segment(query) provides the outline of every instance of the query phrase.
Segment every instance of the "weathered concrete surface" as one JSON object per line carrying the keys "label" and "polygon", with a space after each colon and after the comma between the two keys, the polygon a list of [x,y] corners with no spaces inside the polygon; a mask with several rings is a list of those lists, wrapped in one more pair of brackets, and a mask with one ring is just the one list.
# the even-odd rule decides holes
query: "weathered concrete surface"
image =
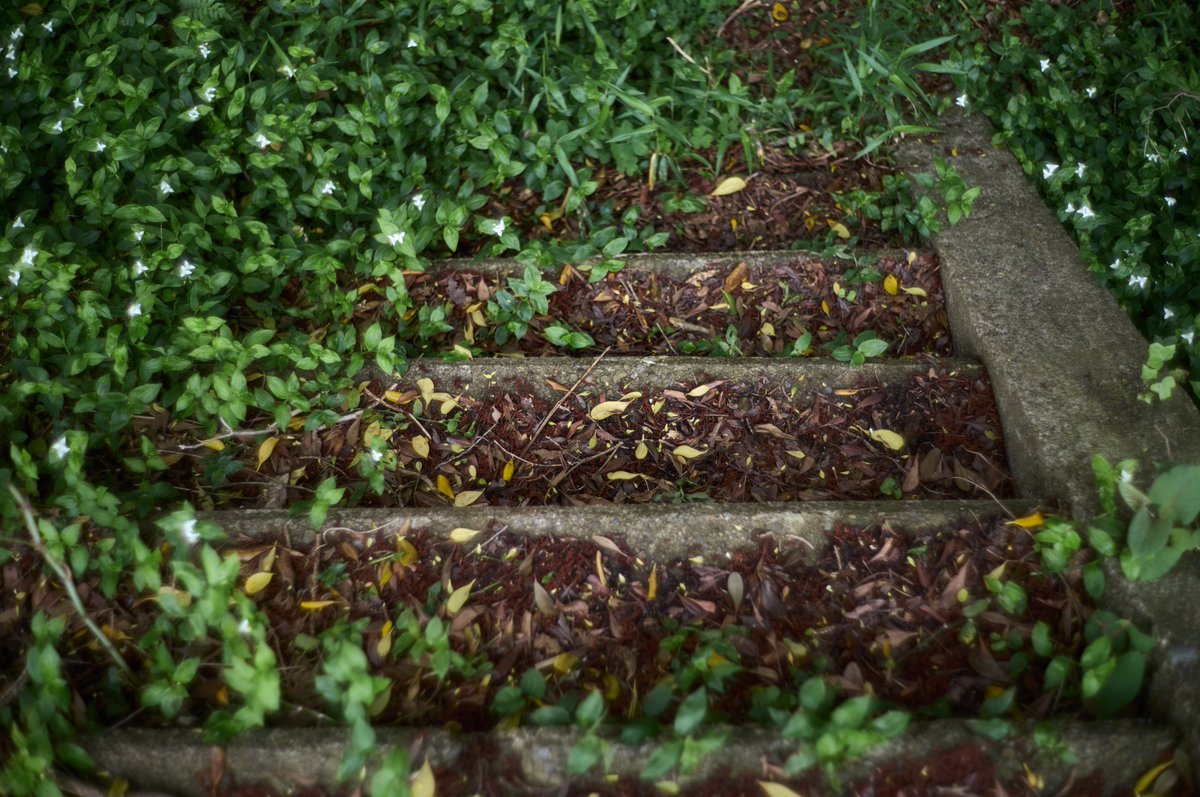
{"label": "weathered concrete surface", "polygon": [[[916,724],[902,737],[843,767],[844,782],[867,776],[890,761],[921,761],[937,751],[980,744],[996,764],[1001,776],[1023,776],[1025,766],[1045,780],[1044,794],[1052,794],[1073,779],[1099,772],[1104,785],[1097,795],[1128,794],[1137,778],[1175,744],[1171,733],[1138,722],[1068,723],[1058,726],[1058,735],[1074,760],[1034,747],[1024,734],[999,742],[985,740],[954,720]],[[480,752],[515,769],[512,794],[563,794],[570,781],[565,763],[577,737],[571,730],[548,728],[459,736],[440,730],[378,729],[379,752],[385,754],[399,745],[419,764],[427,759],[433,767],[461,767],[467,772],[478,772]],[[101,770],[129,780],[135,788],[150,789],[180,797],[206,797],[201,778],[212,769],[212,747],[203,743],[199,732],[179,731],[129,730],[93,735],[82,742]],[[241,784],[266,783],[285,794],[301,784],[331,787],[348,733],[339,727],[264,731],[242,735],[224,747],[224,773]],[[706,757],[699,770],[683,784],[721,772],[763,774],[763,759],[781,764],[798,745],[754,729],[737,729],[722,748]],[[635,778],[655,747],[614,744],[611,773]]]}
{"label": "weathered concrete surface", "polygon": [[239,510],[205,513],[203,517],[221,525],[229,534],[261,538],[287,537],[295,545],[310,546],[318,533],[333,529],[395,531],[426,528],[439,534],[461,527],[483,530],[491,527],[523,535],[559,535],[587,538],[594,535],[625,536],[631,547],[647,558],[662,560],[701,555],[716,560],[751,543],[754,532],[769,532],[782,541],[798,540],[816,556],[827,547],[826,533],[839,522],[861,527],[883,524],[910,531],[949,526],[961,520],[1024,516],[1037,507],[1033,501],[878,501],[690,505],[640,504],[569,507],[558,506],[332,510],[320,532],[315,532],[305,516],[289,517],[287,511]]}
{"label": "weathered concrete surface", "polygon": [[[574,393],[585,398],[604,392],[613,400],[626,391],[689,388],[719,379],[739,383],[764,383],[796,390],[792,398],[801,402],[820,394],[830,395],[833,390],[868,384],[897,383],[939,367],[956,373],[983,374],[980,364],[961,358],[887,360],[854,366],[830,360],[795,358],[755,358],[737,359],[673,356],[612,356],[600,360]],[[595,358],[554,357],[550,358],[495,358],[449,363],[432,360],[412,361],[404,381],[410,384],[421,378],[430,378],[438,391],[476,396],[501,389],[511,391],[520,388],[547,400],[556,400],[564,394],[550,384],[551,380],[568,389],[591,368]],[[388,377],[376,373],[366,375],[386,381]]]}
{"label": "weathered concrete surface", "polygon": [[1133,456],[1146,465],[1161,461],[1200,462],[1200,410],[1180,391],[1168,402],[1149,406],[1136,398],[1143,389],[1139,374],[1148,346],[1113,298],[1088,272],[1076,247],[1008,151],[991,146],[991,129],[983,117],[953,114],[945,119],[945,132],[932,145],[914,142],[901,147],[900,161],[911,170],[932,171],[934,157],[947,157],[967,182],[983,189],[970,218],[934,236],[957,353],[979,358],[988,369],[1004,423],[1010,465],[1022,495],[1068,501],[1077,517],[1089,517],[1099,509],[1089,463],[1099,453],[1114,461]]}

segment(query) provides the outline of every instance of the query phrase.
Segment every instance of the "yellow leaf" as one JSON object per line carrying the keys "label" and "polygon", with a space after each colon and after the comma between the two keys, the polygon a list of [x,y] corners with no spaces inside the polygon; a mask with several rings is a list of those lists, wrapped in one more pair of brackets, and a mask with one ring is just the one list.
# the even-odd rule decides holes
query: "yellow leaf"
{"label": "yellow leaf", "polygon": [[270,458],[279,440],[278,436],[273,436],[268,438],[259,446],[257,455],[259,468]]}
{"label": "yellow leaf", "polygon": [[758,781],[758,783],[765,793],[766,797],[801,797],[799,794],[786,786],[772,782]]}
{"label": "yellow leaf", "polygon": [[591,409],[589,416],[592,420],[599,421],[624,412],[627,408],[630,402],[626,401],[607,401],[602,402]]}
{"label": "yellow leaf", "polygon": [[552,666],[555,672],[560,675],[564,675],[572,670],[579,662],[579,658],[571,653],[562,653],[554,658]]}
{"label": "yellow leaf", "polygon": [[160,596],[169,594],[173,596],[178,603],[185,608],[191,605],[192,599],[191,595],[185,591],[166,586],[161,586],[158,591]]}
{"label": "yellow leaf", "polygon": [[643,440],[639,443],[635,452],[635,458],[640,461],[644,459],[648,454],[648,448]]}
{"label": "yellow leaf", "polygon": [[907,254],[907,264],[911,266],[915,261],[917,259],[917,255],[916,251],[909,251]]}
{"label": "yellow leaf", "polygon": [[775,2],[772,7],[771,17],[779,22],[786,21],[789,17],[788,9],[780,2]]}
{"label": "yellow leaf", "polygon": [[412,777],[410,786],[410,790],[412,797],[435,797],[436,791],[436,781],[428,759],[426,759],[423,765]]}
{"label": "yellow leaf", "polygon": [[736,193],[742,191],[747,185],[746,181],[740,177],[732,176],[721,181],[711,193],[710,196],[724,196]]}
{"label": "yellow leaf", "polygon": [[652,571],[648,580],[647,591],[647,600],[655,600],[657,596],[658,581],[657,576],[657,566],[656,564],[652,567]]}
{"label": "yellow leaf", "polygon": [[484,492],[481,490],[474,490],[472,491],[464,491],[455,496],[453,503],[455,507],[465,507],[475,503]]}
{"label": "yellow leaf", "polygon": [[444,474],[440,474],[437,476],[436,483],[437,491],[446,497],[452,499],[455,497],[448,478]]}
{"label": "yellow leaf", "polygon": [[907,294],[923,297],[927,297],[927,292],[923,288],[917,287],[906,287],[901,289]]}
{"label": "yellow leaf", "polygon": [[441,403],[439,410],[443,416],[447,415],[458,407],[458,401],[450,397]]}
{"label": "yellow leaf", "polygon": [[826,315],[830,315],[830,309],[828,304],[826,300],[822,300],[821,305],[823,311]]}
{"label": "yellow leaf", "polygon": [[885,429],[879,429],[870,431],[870,437],[874,440],[881,443],[891,450],[901,450],[905,445],[905,440],[901,435],[893,431]]}
{"label": "yellow leaf", "polygon": [[515,473],[515,464],[513,460],[509,460],[505,465],[502,472],[502,480],[507,483],[511,481]]}
{"label": "yellow leaf", "polygon": [[896,295],[898,290],[898,281],[894,275],[889,274],[883,281],[883,286],[886,292],[891,295]]}
{"label": "yellow leaf", "polygon": [[1138,780],[1135,786],[1135,794],[1142,795],[1149,791],[1161,775],[1175,764],[1173,757],[1171,759],[1154,767],[1142,775]]}
{"label": "yellow leaf", "polygon": [[301,609],[307,611],[315,611],[334,605],[337,601],[329,600],[317,600],[315,601],[303,601],[299,604]]}
{"label": "yellow leaf", "polygon": [[264,558],[262,566],[262,571],[273,571],[273,566],[277,557],[277,545],[273,545],[271,549]]}
{"label": "yellow leaf", "polygon": [[398,561],[402,566],[407,567],[415,564],[418,558],[418,553],[415,547],[404,537],[397,536],[396,542]]}
{"label": "yellow leaf", "polygon": [[1005,525],[1014,525],[1023,528],[1035,528],[1044,524],[1045,520],[1044,516],[1039,511],[1032,514],[1009,522]]}
{"label": "yellow leaf", "polygon": [[642,393],[638,391],[633,391],[628,393],[627,393],[620,398],[620,402],[621,401],[629,403],[641,397]]}
{"label": "yellow leaf", "polygon": [[785,453],[799,460],[806,458],[806,453],[802,451],[798,450],[790,450]]}
{"label": "yellow leaf", "polygon": [[760,334],[770,337],[774,336],[776,334],[774,326],[769,322],[764,322],[760,328]]}
{"label": "yellow leaf", "polygon": [[381,630],[380,637],[376,645],[376,652],[380,658],[385,658],[388,654],[392,646],[392,636],[394,628],[392,621],[387,620]]}
{"label": "yellow leaf", "polygon": [[273,578],[273,573],[261,571],[250,575],[246,580],[244,586],[244,592],[248,595],[254,595],[266,588]]}
{"label": "yellow leaf", "polygon": [[467,348],[460,344],[456,343],[453,348],[454,353],[467,359],[473,359],[473,353]]}
{"label": "yellow leaf", "polygon": [[429,457],[430,449],[429,440],[423,436],[419,435],[413,438],[412,443],[413,448],[418,457],[423,459]]}
{"label": "yellow leaf", "polygon": [[456,544],[462,544],[468,542],[483,532],[476,530],[460,527],[451,531],[449,535],[449,539]]}
{"label": "yellow leaf", "polygon": [[607,480],[617,481],[632,480],[643,475],[622,470],[618,470],[606,474]]}
{"label": "yellow leaf", "polygon": [[34,17],[42,15],[44,12],[42,5],[38,3],[29,3],[19,9],[21,13],[27,16]]}
{"label": "yellow leaf", "polygon": [[698,450],[688,445],[680,445],[673,450],[673,454],[678,457],[684,459],[691,459],[703,456],[706,452]]}
{"label": "yellow leaf", "polygon": [[830,227],[841,240],[849,239],[851,235],[847,227],[842,223],[829,220],[828,223]]}
{"label": "yellow leaf", "polygon": [[392,403],[398,403],[402,397],[402,393],[394,390],[389,390],[384,393],[385,400]]}
{"label": "yellow leaf", "polygon": [[220,452],[226,447],[222,440],[211,439],[202,442],[201,445],[213,451]]}
{"label": "yellow leaf", "polygon": [[665,399],[661,399],[654,403],[653,403],[651,408],[653,414],[657,414],[661,410],[665,404]]}
{"label": "yellow leaf", "polygon": [[472,581],[454,590],[447,599],[446,607],[448,616],[452,616],[458,613],[465,604],[469,596],[475,581],[474,578]]}
{"label": "yellow leaf", "polygon": [[701,385],[694,388],[686,394],[689,397],[700,397],[706,394],[711,389],[712,385],[707,384],[705,385]]}
{"label": "yellow leaf", "polygon": [[434,386],[432,380],[428,378],[422,378],[417,380],[417,386],[421,393],[424,402],[427,406],[432,399],[434,391]]}

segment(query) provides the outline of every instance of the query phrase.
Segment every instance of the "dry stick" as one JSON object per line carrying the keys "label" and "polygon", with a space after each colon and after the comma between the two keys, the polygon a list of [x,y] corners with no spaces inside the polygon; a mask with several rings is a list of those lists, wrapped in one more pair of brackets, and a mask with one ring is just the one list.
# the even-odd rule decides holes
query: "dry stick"
{"label": "dry stick", "polygon": [[742,4],[728,16],[719,28],[717,34],[718,38],[723,37],[726,29],[738,16],[754,8],[761,7],[764,5],[760,0],[745,0]]}
{"label": "dry stick", "polygon": [[370,397],[373,401],[375,406],[383,406],[393,411],[400,412],[406,416],[421,430],[424,435],[432,441],[433,437],[429,432],[413,414],[406,409],[383,398],[377,396],[368,389],[364,388],[364,393]]}
{"label": "dry stick", "polygon": [[[180,452],[198,449],[206,446],[207,442],[233,438],[251,438],[263,434],[268,434],[281,431],[278,425],[274,423],[261,429],[241,430],[231,430],[222,418],[221,423],[228,431],[210,438],[198,444],[179,446]],[[358,418],[365,412],[361,409],[341,416],[331,424],[323,424],[320,428],[324,428]],[[299,411],[293,411],[293,417],[299,414]]]}
{"label": "dry stick", "polygon": [[575,390],[587,377],[607,354],[611,348],[611,344],[593,361],[581,376],[567,392],[563,395],[549,412],[545,415],[532,434],[529,442],[521,452],[522,456],[527,454],[552,416]]}
{"label": "dry stick", "polygon": [[118,668],[127,676],[134,677],[134,673],[116,649],[110,640],[89,616],[76,589],[70,571],[60,562],[51,555],[44,545],[33,516],[32,508],[28,501],[13,484],[8,484],[9,490],[18,505],[34,543],[34,547],[59,578],[81,620],[98,641],[106,650]]}

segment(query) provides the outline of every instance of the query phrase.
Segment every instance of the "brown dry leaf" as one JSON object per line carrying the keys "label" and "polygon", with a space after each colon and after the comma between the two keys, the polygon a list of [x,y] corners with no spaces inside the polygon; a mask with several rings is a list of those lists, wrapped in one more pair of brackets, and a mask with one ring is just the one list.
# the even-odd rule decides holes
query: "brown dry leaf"
{"label": "brown dry leaf", "polygon": [[543,585],[535,578],[533,582],[534,603],[539,612],[549,617],[555,617],[559,613],[555,602]]}
{"label": "brown dry leaf", "polygon": [[747,279],[749,272],[747,265],[744,261],[738,264],[724,279],[723,288],[726,293],[733,293]]}

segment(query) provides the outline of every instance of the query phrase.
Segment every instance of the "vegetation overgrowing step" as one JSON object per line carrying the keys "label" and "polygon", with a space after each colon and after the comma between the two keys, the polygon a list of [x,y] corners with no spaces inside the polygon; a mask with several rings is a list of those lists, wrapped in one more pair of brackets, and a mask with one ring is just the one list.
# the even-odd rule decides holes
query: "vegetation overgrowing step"
{"label": "vegetation overgrowing step", "polygon": [[841,360],[887,355],[950,354],[951,342],[936,258],[915,252],[864,253],[846,261],[795,253],[758,253],[742,258],[647,256],[607,265],[620,271],[565,265],[551,272],[509,261],[439,263],[430,271],[404,273],[406,295],[392,298],[395,289],[375,283],[362,284],[354,320],[364,334],[378,323],[378,337],[391,335],[410,356],[451,351],[456,345],[476,355],[523,352],[528,355],[593,354],[608,348],[614,354],[711,354],[719,356],[802,356],[824,351]]}
{"label": "vegetation overgrowing step", "polygon": [[308,507],[315,523],[348,488],[352,504],[381,506],[502,505],[736,501],[765,502],[891,497],[1005,497],[1014,491],[1005,466],[1000,420],[985,376],[975,367],[936,362],[878,365],[861,373],[841,364],[729,362],[718,368],[673,358],[666,361],[598,360],[580,371],[571,361],[487,362],[418,365],[402,383],[377,382],[360,386],[363,409],[306,431],[300,419],[288,430],[257,439],[226,435],[198,444],[184,442],[190,431],[157,423],[157,445],[167,452],[161,477],[192,496],[199,506]]}

